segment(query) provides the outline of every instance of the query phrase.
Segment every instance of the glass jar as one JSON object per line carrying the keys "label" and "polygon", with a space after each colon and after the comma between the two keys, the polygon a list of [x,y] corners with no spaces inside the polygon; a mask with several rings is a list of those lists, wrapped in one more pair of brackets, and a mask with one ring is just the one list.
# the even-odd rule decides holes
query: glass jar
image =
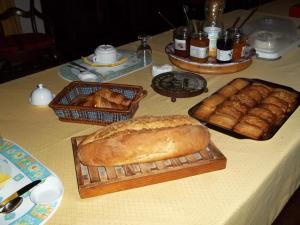
{"label": "glass jar", "polygon": [[217,42],[217,62],[220,63],[229,63],[232,61],[233,47],[233,40],[231,32],[227,31],[223,31],[220,36],[220,37]]}
{"label": "glass jar", "polygon": [[148,45],[148,41],[151,37],[147,35],[139,35],[138,38],[141,42],[136,51],[137,57],[138,59],[142,61],[143,65],[145,66],[149,65],[152,61],[152,50],[149,44]]}
{"label": "glass jar", "polygon": [[175,55],[186,58],[189,57],[190,41],[190,32],[188,28],[188,27],[183,26],[174,30],[173,35],[174,43]]}
{"label": "glass jar", "polygon": [[205,5],[205,19],[203,23],[203,29],[207,34],[208,32],[209,46],[209,56],[215,58],[216,56],[216,44],[220,34],[223,28],[223,25],[221,21],[221,16],[223,12],[225,5],[225,0],[206,0]]}
{"label": "glass jar", "polygon": [[237,30],[236,30],[233,35],[233,50],[232,61],[237,61],[244,57],[245,56],[246,40],[244,37],[244,36],[241,31]]}
{"label": "glass jar", "polygon": [[190,59],[195,62],[204,63],[208,61],[209,43],[208,34],[205,32],[201,32],[195,33],[193,34],[190,41]]}

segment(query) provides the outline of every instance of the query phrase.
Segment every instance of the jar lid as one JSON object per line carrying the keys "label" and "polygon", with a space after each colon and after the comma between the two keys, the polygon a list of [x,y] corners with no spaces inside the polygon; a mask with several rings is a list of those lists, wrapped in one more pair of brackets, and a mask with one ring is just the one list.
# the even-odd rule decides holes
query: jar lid
{"label": "jar lid", "polygon": [[184,38],[188,38],[186,37],[190,36],[190,31],[188,27],[184,26],[182,26],[178,27],[178,28],[174,30],[174,35],[177,36],[182,36]]}
{"label": "jar lid", "polygon": [[229,31],[227,30],[225,30],[221,32],[220,37],[222,39],[232,39],[233,38],[233,34]]}
{"label": "jar lid", "polygon": [[207,38],[208,37],[208,33],[204,31],[200,31],[196,33],[194,33],[192,34],[192,38],[196,39]]}
{"label": "jar lid", "polygon": [[230,28],[229,27],[228,32],[230,32],[232,36],[236,38],[239,38],[245,35],[243,33],[239,28],[235,27],[234,28]]}

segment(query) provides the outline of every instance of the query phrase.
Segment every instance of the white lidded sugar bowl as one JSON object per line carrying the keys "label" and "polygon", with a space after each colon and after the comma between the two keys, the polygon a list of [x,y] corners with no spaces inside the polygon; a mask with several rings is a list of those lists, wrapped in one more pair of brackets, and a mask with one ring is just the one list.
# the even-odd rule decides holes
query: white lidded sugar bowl
{"label": "white lidded sugar bowl", "polygon": [[45,106],[49,104],[52,100],[54,98],[54,94],[48,89],[43,86],[43,84],[38,84],[36,89],[33,90],[29,99],[29,100],[32,105],[39,106]]}

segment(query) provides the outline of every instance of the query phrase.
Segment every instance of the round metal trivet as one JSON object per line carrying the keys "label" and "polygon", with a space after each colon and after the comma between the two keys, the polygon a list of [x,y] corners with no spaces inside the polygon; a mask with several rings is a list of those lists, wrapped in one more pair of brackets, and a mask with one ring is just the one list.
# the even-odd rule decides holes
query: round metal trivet
{"label": "round metal trivet", "polygon": [[151,87],[158,93],[165,96],[171,97],[171,101],[174,102],[176,101],[176,98],[183,98],[192,97],[208,91],[207,88],[207,83],[205,79],[200,75],[188,72],[184,72],[172,71],[173,72],[168,72],[160,74],[154,77],[152,81]]}

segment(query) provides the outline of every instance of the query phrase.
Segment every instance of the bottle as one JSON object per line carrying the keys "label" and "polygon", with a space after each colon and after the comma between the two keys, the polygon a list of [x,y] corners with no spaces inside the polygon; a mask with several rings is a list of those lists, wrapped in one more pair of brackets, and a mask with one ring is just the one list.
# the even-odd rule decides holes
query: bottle
{"label": "bottle", "polygon": [[220,33],[223,28],[223,25],[221,21],[220,16],[222,15],[225,5],[225,0],[206,0],[205,5],[205,19],[203,25],[203,30],[208,34],[209,44],[209,56],[215,58],[216,56],[216,44]]}
{"label": "bottle", "polygon": [[235,29],[233,33],[233,50],[232,61],[237,61],[241,59],[245,56],[246,40],[244,36],[240,30],[236,29]]}
{"label": "bottle", "polygon": [[220,36],[217,42],[217,56],[216,58],[218,63],[229,63],[232,61],[233,47],[233,40],[231,32],[227,31],[223,31]]}
{"label": "bottle", "polygon": [[206,32],[201,31],[197,33],[195,33],[193,34],[190,41],[190,59],[195,62],[204,63],[206,63],[208,60],[209,42],[208,36]]}
{"label": "bottle", "polygon": [[173,34],[174,44],[175,55],[186,58],[189,57],[190,33],[188,27],[182,26],[174,30]]}
{"label": "bottle", "polygon": [[149,38],[150,40],[150,36],[146,35],[142,35],[138,36],[138,38],[141,42],[141,43],[138,47],[136,51],[137,57],[138,59],[142,61],[144,66],[151,64],[152,60],[152,50],[149,44],[148,43]]}

